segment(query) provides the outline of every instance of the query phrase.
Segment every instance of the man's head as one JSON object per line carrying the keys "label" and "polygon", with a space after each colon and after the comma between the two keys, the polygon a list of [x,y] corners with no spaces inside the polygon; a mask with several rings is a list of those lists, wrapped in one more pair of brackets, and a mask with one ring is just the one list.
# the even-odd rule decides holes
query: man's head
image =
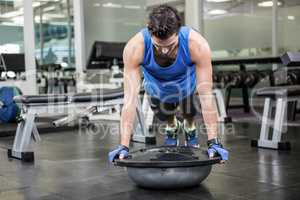
{"label": "man's head", "polygon": [[181,24],[181,19],[179,14],[177,10],[174,8],[170,6],[166,5],[160,5],[160,6],[153,8],[149,15],[148,28],[152,36],[154,36],[159,39],[164,40],[175,34],[177,34],[180,28]]}
{"label": "man's head", "polygon": [[181,19],[177,10],[174,8],[170,6],[166,5],[161,5],[159,6],[154,8],[149,15],[148,28],[152,38],[152,42],[160,54],[166,55],[172,53],[172,51],[176,49],[178,42],[178,32],[181,26]]}

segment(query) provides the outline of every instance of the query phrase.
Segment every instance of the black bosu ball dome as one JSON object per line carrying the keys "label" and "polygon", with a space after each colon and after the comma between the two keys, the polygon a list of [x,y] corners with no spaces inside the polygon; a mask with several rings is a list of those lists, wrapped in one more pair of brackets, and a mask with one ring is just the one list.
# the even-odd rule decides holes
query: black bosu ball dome
{"label": "black bosu ball dome", "polygon": [[141,149],[130,153],[128,158],[123,160],[116,160],[114,165],[125,167],[131,180],[141,187],[156,189],[173,189],[191,187],[199,185],[210,173],[212,168],[212,165],[220,162],[220,157],[208,158],[207,152],[201,149],[183,146],[176,147],[164,146],[159,147]]}

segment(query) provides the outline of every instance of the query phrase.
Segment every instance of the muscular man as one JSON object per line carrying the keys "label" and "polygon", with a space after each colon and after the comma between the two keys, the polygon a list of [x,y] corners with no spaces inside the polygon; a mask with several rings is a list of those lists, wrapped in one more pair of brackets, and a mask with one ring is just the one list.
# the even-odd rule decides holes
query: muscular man
{"label": "muscular man", "polygon": [[[144,88],[149,97],[150,105],[156,116],[162,121],[167,123],[165,131],[165,145],[176,146],[178,143],[178,133],[181,127],[185,134],[185,145],[198,148],[199,144],[194,117],[197,111],[194,102],[197,93],[199,97],[208,137],[208,153],[211,158],[219,153],[223,160],[228,160],[228,151],[223,148],[217,137],[217,112],[212,93],[212,75],[211,52],[210,48],[206,40],[197,32],[185,26],[181,26],[181,20],[177,10],[167,5],[162,5],[153,9],[149,15],[148,26],[142,30],[129,40],[123,52],[124,68],[124,105],[121,116],[121,144],[114,150],[109,153],[109,159],[111,162],[116,158],[122,159],[128,157],[129,146],[135,118],[135,114],[141,82],[141,70],[144,76]],[[175,113],[178,107],[181,111],[184,120],[182,125],[176,118]]]}

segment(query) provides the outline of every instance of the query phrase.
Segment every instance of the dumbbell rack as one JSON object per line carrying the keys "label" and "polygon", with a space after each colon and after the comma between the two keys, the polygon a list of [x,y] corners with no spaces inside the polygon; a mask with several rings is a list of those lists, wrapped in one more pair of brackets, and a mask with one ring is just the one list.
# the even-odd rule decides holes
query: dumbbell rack
{"label": "dumbbell rack", "polygon": [[[250,110],[249,98],[249,94],[248,91],[249,87],[243,83],[243,80],[241,80],[241,84],[237,86],[229,86],[225,92],[226,96],[226,100],[225,102],[227,111],[230,108],[244,108],[244,112],[248,113]],[[249,58],[231,59],[227,59],[213,60],[212,62],[213,66],[219,66],[226,67],[234,65],[238,65],[239,67],[239,71],[236,71],[242,74],[242,76],[247,73],[247,70],[246,65],[255,64],[277,64],[281,63],[280,57],[261,57],[259,58]],[[243,104],[241,105],[230,105],[230,102],[232,89],[241,89],[242,94]],[[272,86],[272,78],[270,78],[270,83]]]}

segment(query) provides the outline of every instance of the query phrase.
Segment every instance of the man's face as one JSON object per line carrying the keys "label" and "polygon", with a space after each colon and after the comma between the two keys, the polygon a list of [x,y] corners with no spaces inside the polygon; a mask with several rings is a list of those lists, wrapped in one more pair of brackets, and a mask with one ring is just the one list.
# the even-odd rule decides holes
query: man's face
{"label": "man's face", "polygon": [[168,38],[163,40],[158,38],[154,36],[151,37],[153,45],[159,54],[163,55],[164,56],[173,57],[175,56],[171,54],[173,54],[175,49],[177,48],[178,44],[178,36],[175,32],[173,35]]}

